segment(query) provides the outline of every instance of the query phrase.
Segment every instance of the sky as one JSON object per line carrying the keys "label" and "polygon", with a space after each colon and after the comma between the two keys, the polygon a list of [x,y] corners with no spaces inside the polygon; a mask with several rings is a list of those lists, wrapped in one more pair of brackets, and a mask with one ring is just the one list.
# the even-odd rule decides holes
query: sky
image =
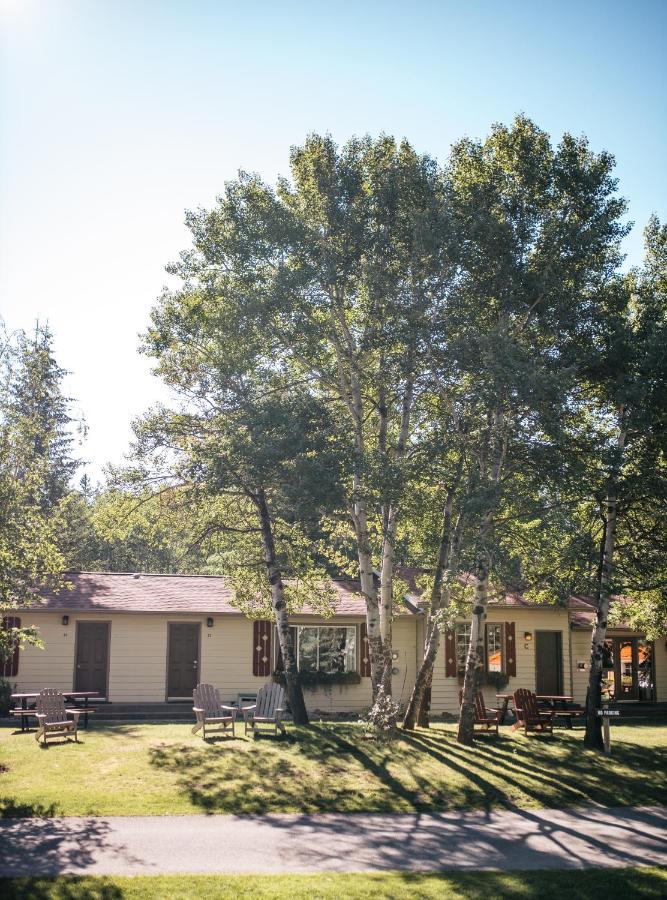
{"label": "sky", "polygon": [[287,172],[288,152],[311,132],[329,132],[341,143],[353,135],[389,133],[444,161],[453,142],[465,135],[483,139],[494,122],[508,123],[522,111],[558,141],[564,132],[587,136],[594,151],[607,150],[616,155],[619,191],[629,202],[629,218],[637,224],[625,242],[626,266],[642,261],[642,230],[651,212],[667,219],[667,0],[424,0],[335,2],[159,0],[0,0],[0,315],[9,329],[32,328],[36,319],[51,325],[59,363],[70,371],[65,387],[88,424],[88,439],[80,451],[95,481],[107,462],[120,462],[131,441],[131,420],[166,394],[137,349],[152,307],[168,279],[163,267],[189,246],[184,210],[210,206],[239,169],[258,172],[268,182]]}

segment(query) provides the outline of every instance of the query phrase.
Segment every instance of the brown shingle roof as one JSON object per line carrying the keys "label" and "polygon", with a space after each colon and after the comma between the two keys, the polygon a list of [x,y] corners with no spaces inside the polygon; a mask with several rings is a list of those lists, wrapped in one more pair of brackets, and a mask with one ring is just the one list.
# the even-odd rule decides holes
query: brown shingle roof
{"label": "brown shingle roof", "polygon": [[[34,605],[32,609],[64,611],[173,612],[183,612],[213,614],[239,614],[239,610],[232,605],[234,590],[221,576],[206,576],[87,572],[83,573],[66,573],[65,578],[71,587],[56,593],[46,591],[42,593],[42,602]],[[340,616],[365,616],[365,604],[354,583],[338,581],[333,583],[338,596],[335,615]],[[305,606],[301,613],[308,614],[313,611]]]}
{"label": "brown shingle roof", "polygon": [[[72,586],[57,593],[46,591],[42,592],[42,601],[32,609],[59,611],[106,611],[168,613],[239,614],[239,610],[232,604],[234,594],[232,586],[221,576],[85,572],[81,573],[66,573],[65,580]],[[366,616],[365,602],[359,591],[358,582],[337,580],[332,583],[338,596],[335,616]],[[400,614],[413,614],[418,611],[419,591],[417,580],[422,571],[417,569],[399,569],[397,574],[407,582],[410,602]],[[537,605],[524,600],[519,594],[509,593],[503,596],[491,593],[490,606],[525,608],[554,608]],[[584,598],[572,596],[568,604],[569,610],[581,610],[581,622],[590,621],[595,608]],[[315,614],[314,610],[306,606],[301,610],[301,614]],[[462,575],[460,579],[464,585],[471,576]],[[579,621],[574,614],[573,621]]]}

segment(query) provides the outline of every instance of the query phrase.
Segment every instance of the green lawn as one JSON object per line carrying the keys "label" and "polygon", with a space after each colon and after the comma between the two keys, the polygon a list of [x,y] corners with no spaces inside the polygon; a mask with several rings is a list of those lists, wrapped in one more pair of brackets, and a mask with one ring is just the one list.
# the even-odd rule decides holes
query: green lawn
{"label": "green lawn", "polygon": [[204,897],[208,899],[250,897],[260,900],[271,898],[288,898],[292,900],[332,900],[340,898],[362,898],[366,900],[411,900],[415,898],[485,900],[492,898],[518,898],[548,900],[570,896],[579,900],[597,900],[601,897],[661,898],[667,894],[667,870],[656,868],[621,869],[501,873],[497,872],[430,874],[335,874],[268,876],[153,876],[129,878],[52,878],[0,879],[0,895],[9,900],[145,900],[152,897],[167,900],[188,900],[193,897]]}
{"label": "green lawn", "polygon": [[453,726],[440,725],[401,736],[391,749],[366,740],[360,727],[352,724],[317,724],[308,729],[289,728],[288,738],[218,739],[205,742],[185,725],[98,725],[81,734],[81,743],[53,744],[46,748],[37,744],[32,733],[21,735],[9,727],[0,729],[0,815],[150,815],[212,813],[260,814],[269,812],[398,811],[530,807],[563,807],[589,804],[634,805],[667,803],[667,724],[651,723],[613,726],[613,756],[607,759],[583,750],[581,729],[559,731],[552,737],[527,737],[504,728],[499,739],[482,735],[471,750],[456,744]]}

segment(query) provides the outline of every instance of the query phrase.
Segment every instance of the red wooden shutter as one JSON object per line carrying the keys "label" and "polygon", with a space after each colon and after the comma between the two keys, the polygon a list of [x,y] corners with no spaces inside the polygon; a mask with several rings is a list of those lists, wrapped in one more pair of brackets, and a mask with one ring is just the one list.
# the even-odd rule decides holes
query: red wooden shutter
{"label": "red wooden shutter", "polygon": [[456,677],[458,673],[457,669],[456,644],[455,631],[453,627],[447,627],[445,630],[445,675],[448,677]]}
{"label": "red wooden shutter", "polygon": [[[14,647],[13,654],[4,664],[0,665],[0,677],[11,678],[17,676],[19,664],[19,647],[17,642]],[[20,618],[16,617],[4,617],[2,621],[2,629],[7,630],[14,628],[20,628],[21,624]]]}
{"label": "red wooden shutter", "polygon": [[371,677],[371,658],[370,647],[368,639],[366,622],[363,622],[360,627],[360,675],[363,677]]}
{"label": "red wooden shutter", "polygon": [[508,676],[516,676],[516,651],[515,626],[515,622],[505,622],[505,674]]}
{"label": "red wooden shutter", "polygon": [[271,639],[272,623],[267,620],[257,620],[253,622],[253,675],[263,677],[268,677],[271,673]]}

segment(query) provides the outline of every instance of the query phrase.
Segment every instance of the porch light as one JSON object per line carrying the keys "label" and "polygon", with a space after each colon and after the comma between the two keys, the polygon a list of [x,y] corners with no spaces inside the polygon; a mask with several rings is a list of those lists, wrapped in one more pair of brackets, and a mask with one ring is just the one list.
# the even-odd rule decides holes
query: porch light
{"label": "porch light", "polygon": [[67,615],[63,615],[61,621],[61,622],[63,626],[67,626],[69,623],[69,616]]}
{"label": "porch light", "polygon": [[208,617],[206,621],[207,627],[208,629],[212,628],[214,624],[214,620],[212,617]]}
{"label": "porch light", "polygon": [[530,632],[524,632],[524,640],[527,641],[532,641],[534,635]]}

